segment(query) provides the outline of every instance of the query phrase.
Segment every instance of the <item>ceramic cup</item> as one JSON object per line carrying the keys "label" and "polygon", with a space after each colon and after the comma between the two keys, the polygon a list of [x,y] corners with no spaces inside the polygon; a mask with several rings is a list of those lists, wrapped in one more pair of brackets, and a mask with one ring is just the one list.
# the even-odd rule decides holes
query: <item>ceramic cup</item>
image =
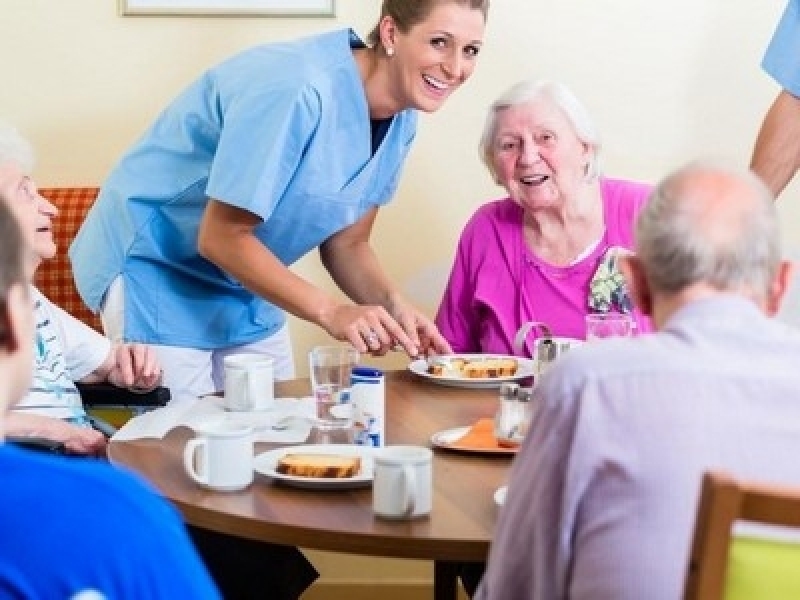
{"label": "ceramic cup", "polygon": [[430,513],[432,506],[432,465],[433,453],[429,448],[418,446],[406,446],[397,445],[385,447],[374,455],[373,510],[376,515],[383,518],[400,520],[421,517]]}
{"label": "ceramic cup", "polygon": [[273,359],[261,354],[245,354],[228,355],[224,359],[224,398],[226,408],[233,411],[243,411],[266,410],[274,407],[274,401]]}
{"label": "ceramic cup", "polygon": [[197,437],[190,439],[184,449],[184,466],[187,473],[195,482],[209,488],[222,491],[235,491],[247,487],[253,480],[253,440],[252,429],[245,425],[229,423],[219,423],[211,425],[207,425],[197,431]]}

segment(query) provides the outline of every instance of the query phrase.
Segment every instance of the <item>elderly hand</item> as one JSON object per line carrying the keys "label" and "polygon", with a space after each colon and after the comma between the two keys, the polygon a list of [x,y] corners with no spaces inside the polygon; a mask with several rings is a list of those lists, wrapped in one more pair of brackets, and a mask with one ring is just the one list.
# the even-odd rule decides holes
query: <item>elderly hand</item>
{"label": "elderly hand", "polygon": [[2,433],[6,435],[22,437],[26,436],[42,438],[63,443],[68,451],[73,454],[97,456],[104,456],[107,444],[107,439],[102,433],[91,428],[71,424],[61,419],[43,415],[25,413],[12,410],[11,412],[7,413]]}
{"label": "elderly hand", "polygon": [[59,419],[52,419],[58,422],[52,428],[52,435],[47,435],[46,438],[63,442],[68,452],[75,454],[95,456],[105,456],[107,444],[107,440],[104,434],[92,428],[73,425]]}
{"label": "elderly hand", "polygon": [[109,382],[119,387],[134,388],[144,390],[149,390],[159,385],[162,377],[162,371],[155,352],[150,346],[142,344],[133,343],[129,344],[118,344],[112,350],[114,362],[107,378]]}

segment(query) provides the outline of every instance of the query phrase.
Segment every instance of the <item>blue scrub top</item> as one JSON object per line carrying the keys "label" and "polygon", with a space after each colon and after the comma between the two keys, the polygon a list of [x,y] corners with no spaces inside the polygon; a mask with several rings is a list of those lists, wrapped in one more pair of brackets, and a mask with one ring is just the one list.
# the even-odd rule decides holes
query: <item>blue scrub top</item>
{"label": "blue scrub top", "polygon": [[369,112],[362,81],[351,50],[364,45],[351,30],[341,30],[289,42],[264,45],[244,51],[206,72],[170,105],[113,170],[70,249],[76,283],[85,303],[96,311],[115,276],[123,275],[125,294],[125,336],[127,340],[204,349],[211,349],[251,342],[272,335],[285,321],[284,311],[246,290],[240,283],[197,253],[198,226],[210,197],[247,210],[264,219],[255,231],[257,238],[286,265],[290,265],[335,233],[353,224],[372,207],[386,204],[395,192],[400,172],[416,132],[416,111],[406,110],[395,115],[379,148],[372,155]]}
{"label": "blue scrub top", "polygon": [[785,89],[795,96],[800,97],[800,0],[790,0],[776,29],[762,62],[762,67]]}

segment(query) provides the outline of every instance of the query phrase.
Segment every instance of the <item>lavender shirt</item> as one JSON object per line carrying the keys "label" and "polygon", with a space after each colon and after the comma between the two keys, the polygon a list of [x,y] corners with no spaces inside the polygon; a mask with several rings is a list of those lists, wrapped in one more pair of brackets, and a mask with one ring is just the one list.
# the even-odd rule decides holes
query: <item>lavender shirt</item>
{"label": "lavender shirt", "polygon": [[[585,339],[585,316],[588,312],[589,284],[607,249],[616,245],[632,250],[634,222],[646,200],[651,188],[643,183],[603,178],[600,183],[604,208],[605,234],[595,249],[580,261],[568,266],[554,266],[544,261],[531,252],[524,240],[523,209],[509,198],[491,202],[479,208],[464,228],[458,245],[454,264],[435,322],[455,352],[482,352],[514,354],[513,338],[521,325],[529,321],[541,321],[550,325],[555,335]],[[635,311],[639,332],[652,331],[650,320]]]}
{"label": "lavender shirt", "polygon": [[723,469],[739,477],[800,486],[800,368],[800,335],[797,330],[763,315],[754,304],[738,296],[722,295],[690,304],[674,315],[660,333],[629,339],[613,339],[575,349],[555,363],[536,388],[536,400],[542,403],[532,428],[512,466],[506,504],[500,511],[486,573],[476,599],[671,600],[681,599],[702,474],[708,468]]}

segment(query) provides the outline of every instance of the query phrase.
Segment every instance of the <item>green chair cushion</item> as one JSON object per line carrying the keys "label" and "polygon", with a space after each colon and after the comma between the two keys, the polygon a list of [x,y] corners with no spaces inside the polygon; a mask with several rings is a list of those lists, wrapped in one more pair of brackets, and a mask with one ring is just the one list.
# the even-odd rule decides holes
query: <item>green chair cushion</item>
{"label": "green chair cushion", "polygon": [[741,535],[734,537],[729,554],[724,596],[726,600],[777,600],[800,599],[800,542],[767,539]]}

